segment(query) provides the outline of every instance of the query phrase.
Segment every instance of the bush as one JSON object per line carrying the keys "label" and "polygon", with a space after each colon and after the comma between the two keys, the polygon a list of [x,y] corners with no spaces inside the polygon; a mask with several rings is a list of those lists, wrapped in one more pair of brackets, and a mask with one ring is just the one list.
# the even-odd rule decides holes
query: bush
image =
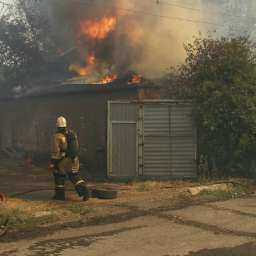
{"label": "bush", "polygon": [[197,38],[193,43],[186,46],[187,57],[185,63],[178,68],[174,74],[172,71],[172,83],[171,90],[176,96],[193,100],[195,104],[195,114],[198,130],[200,159],[207,162],[207,165],[211,171],[216,170],[221,170],[221,176],[240,175],[246,176],[255,172],[256,138],[256,91],[255,46],[246,38],[227,38],[215,39],[210,37],[208,38]]}

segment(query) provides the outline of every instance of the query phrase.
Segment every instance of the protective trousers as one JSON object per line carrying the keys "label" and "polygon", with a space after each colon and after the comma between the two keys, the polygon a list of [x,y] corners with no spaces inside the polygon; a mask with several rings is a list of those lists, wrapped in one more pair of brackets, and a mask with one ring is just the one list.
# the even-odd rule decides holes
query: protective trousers
{"label": "protective trousers", "polygon": [[53,199],[58,200],[63,200],[64,202],[65,198],[65,185],[66,175],[55,171],[53,174],[54,178],[55,186],[55,195]]}
{"label": "protective trousers", "polygon": [[68,176],[71,182],[74,184],[76,191],[81,198],[82,196],[84,201],[88,200],[90,196],[90,192],[86,185],[85,181],[82,178],[79,172],[75,172],[73,171],[68,173]]}
{"label": "protective trousers", "polygon": [[67,174],[69,179],[73,184],[78,195],[83,198],[84,202],[88,200],[90,196],[90,190],[87,188],[85,180],[81,177],[81,175],[79,171],[79,161],[75,162],[68,158],[64,158],[66,159],[61,160],[56,171],[54,172],[55,188],[55,194],[54,199],[59,200],[65,200],[65,186],[66,174]]}
{"label": "protective trousers", "polygon": [[[68,177],[69,179],[73,184],[78,195],[83,198],[84,201],[88,200],[90,196],[90,192],[86,185],[86,182],[82,178],[79,172],[68,172]],[[66,175],[58,172],[54,172],[53,175],[54,175],[55,187],[55,194],[54,199],[57,200],[65,200],[65,187]]]}

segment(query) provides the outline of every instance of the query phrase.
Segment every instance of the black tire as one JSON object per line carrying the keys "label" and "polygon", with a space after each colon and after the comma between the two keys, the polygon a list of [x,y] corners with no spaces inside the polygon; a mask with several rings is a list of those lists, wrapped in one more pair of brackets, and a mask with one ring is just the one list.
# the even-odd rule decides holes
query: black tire
{"label": "black tire", "polygon": [[91,197],[92,198],[97,198],[97,193],[94,191],[97,189],[92,188],[94,189],[90,189]]}
{"label": "black tire", "polygon": [[85,186],[84,190],[85,188],[83,199],[83,201],[88,201],[92,196],[92,192],[89,188]]}
{"label": "black tire", "polygon": [[116,199],[118,194],[118,191],[117,190],[103,189],[93,189],[92,192],[93,197],[95,197],[101,199]]}

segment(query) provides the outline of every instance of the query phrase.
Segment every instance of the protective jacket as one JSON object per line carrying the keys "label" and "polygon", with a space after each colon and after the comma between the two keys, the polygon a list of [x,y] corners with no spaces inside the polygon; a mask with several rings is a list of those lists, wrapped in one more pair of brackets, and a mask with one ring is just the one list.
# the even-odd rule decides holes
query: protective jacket
{"label": "protective jacket", "polygon": [[66,134],[58,132],[54,134],[52,142],[51,158],[59,172],[63,173],[67,172],[71,172],[79,171],[79,158],[77,157],[72,160],[70,157],[67,157],[66,153],[68,146]]}

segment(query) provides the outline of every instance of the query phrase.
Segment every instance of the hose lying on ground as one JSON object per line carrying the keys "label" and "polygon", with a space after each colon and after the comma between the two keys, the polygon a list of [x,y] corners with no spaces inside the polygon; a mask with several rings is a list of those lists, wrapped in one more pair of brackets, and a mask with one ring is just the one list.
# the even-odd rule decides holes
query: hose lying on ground
{"label": "hose lying on ground", "polygon": [[[117,197],[118,191],[115,189],[107,189],[109,188],[97,189],[96,187],[92,186],[93,187],[89,187],[89,188],[91,191],[92,196],[101,199],[114,199]],[[40,188],[42,189],[36,188],[38,189],[33,189],[21,192],[14,193],[10,195],[7,196],[10,198],[12,198],[28,194],[36,192],[49,191],[53,191],[53,189],[51,188]],[[75,191],[72,189],[66,189],[66,191]]]}
{"label": "hose lying on ground", "polygon": [[[39,189],[33,189],[25,191],[15,193],[8,195],[9,198],[13,198],[15,197],[24,195],[36,192],[51,191],[53,191],[53,188],[41,188]],[[66,189],[66,191],[73,191],[73,189]]]}

